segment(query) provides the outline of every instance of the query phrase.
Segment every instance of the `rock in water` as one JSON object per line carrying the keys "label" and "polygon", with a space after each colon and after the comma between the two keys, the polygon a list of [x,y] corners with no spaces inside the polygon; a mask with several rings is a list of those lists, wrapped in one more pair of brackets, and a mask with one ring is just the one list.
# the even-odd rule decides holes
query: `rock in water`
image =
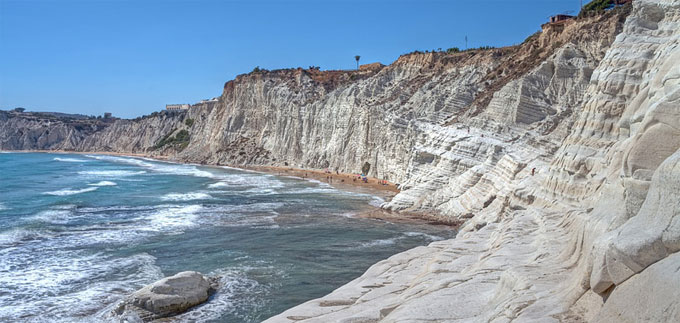
{"label": "rock in water", "polygon": [[169,277],[164,278],[137,291],[121,302],[117,309],[113,312],[119,316],[129,321],[133,321],[138,318],[143,321],[147,321],[175,315],[185,312],[192,307],[203,303],[207,301],[217,288],[216,279],[204,277],[201,273],[193,271],[185,271]]}

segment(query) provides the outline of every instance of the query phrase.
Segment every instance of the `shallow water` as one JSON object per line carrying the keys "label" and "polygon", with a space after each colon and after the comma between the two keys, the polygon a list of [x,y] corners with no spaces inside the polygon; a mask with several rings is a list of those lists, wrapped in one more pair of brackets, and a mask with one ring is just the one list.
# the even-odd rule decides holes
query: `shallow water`
{"label": "shallow water", "polygon": [[233,169],[168,163],[138,158],[91,155],[24,153],[0,153],[0,321],[95,321],[101,318],[107,307],[139,288],[165,276],[188,270],[222,276],[222,286],[209,303],[180,316],[181,321],[258,322],[308,300],[322,296],[360,275],[372,264],[404,250],[456,235],[450,228],[420,224],[395,224],[383,221],[351,217],[381,200],[372,195],[339,191],[323,183]]}

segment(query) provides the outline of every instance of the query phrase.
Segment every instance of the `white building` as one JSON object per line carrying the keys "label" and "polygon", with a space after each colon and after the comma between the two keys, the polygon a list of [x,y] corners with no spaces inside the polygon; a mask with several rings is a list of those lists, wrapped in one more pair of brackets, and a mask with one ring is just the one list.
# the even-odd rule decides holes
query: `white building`
{"label": "white building", "polygon": [[170,110],[174,111],[181,110],[185,110],[189,109],[190,105],[188,104],[166,104],[166,110]]}

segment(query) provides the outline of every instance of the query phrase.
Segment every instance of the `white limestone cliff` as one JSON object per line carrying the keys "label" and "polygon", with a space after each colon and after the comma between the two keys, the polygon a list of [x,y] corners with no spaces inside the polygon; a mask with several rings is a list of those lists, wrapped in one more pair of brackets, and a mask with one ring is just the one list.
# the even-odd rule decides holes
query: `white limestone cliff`
{"label": "white limestone cliff", "polygon": [[[68,121],[45,127],[44,121],[0,112],[0,149],[61,149],[166,155],[178,161],[236,165],[270,165],[359,171],[364,163],[371,163],[370,175],[400,183],[401,192],[383,208],[414,212],[452,222],[465,221],[457,238],[409,250],[374,265],[362,276],[322,298],[308,302],[270,319],[274,322],[304,321],[308,322],[537,321],[680,321],[677,295],[680,241],[679,171],[680,149],[680,0],[635,0],[629,16],[627,7],[567,24],[563,30],[549,26],[516,47],[455,53],[416,53],[404,55],[392,64],[354,72],[293,69],[250,73],[227,83],[218,101],[196,105],[187,112],[176,114],[161,113],[136,120],[120,120],[83,131]],[[162,144],[183,131],[190,135],[189,142]]]}
{"label": "white limestone cliff", "polygon": [[[452,178],[445,178],[441,170],[433,169],[428,173],[443,180],[435,185],[422,180],[423,194],[449,187],[448,193],[416,199],[398,196],[393,203],[420,204],[452,210],[455,215],[470,211],[469,219],[457,238],[410,250],[374,265],[362,276],[322,298],[308,302],[272,318],[271,322],[493,322],[518,321],[680,322],[680,270],[680,171],[680,1],[634,1],[634,9],[623,30],[593,73],[582,100],[573,100],[571,104],[582,104],[583,108],[570,106],[577,120],[567,128],[569,135],[558,145],[541,144],[545,149],[533,152],[502,144],[503,137],[487,132],[476,140],[503,147],[487,151],[487,159]],[[511,111],[498,117],[506,122],[526,120],[527,110],[534,116],[560,107],[531,103],[522,107],[515,90],[513,95],[496,92],[490,106],[499,107],[493,100],[504,100]],[[468,130],[448,130],[451,137],[464,138]],[[432,160],[446,156],[446,152],[430,151]],[[534,177],[529,174],[529,167],[540,170]],[[517,89],[518,81],[509,83],[506,87]],[[479,203],[485,200],[486,207],[479,210]],[[539,67],[532,73],[541,73],[545,67]]]}

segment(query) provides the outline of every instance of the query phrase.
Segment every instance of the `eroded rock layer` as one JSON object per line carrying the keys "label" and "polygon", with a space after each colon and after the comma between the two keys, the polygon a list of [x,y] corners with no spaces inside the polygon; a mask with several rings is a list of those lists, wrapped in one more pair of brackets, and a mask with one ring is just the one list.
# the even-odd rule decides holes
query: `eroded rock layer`
{"label": "eroded rock layer", "polygon": [[2,112],[0,116],[0,149],[53,149],[139,153],[151,156],[166,155],[179,161],[234,165],[273,165],[358,172],[368,162],[371,175],[400,183],[401,192],[383,208],[399,211],[417,212],[451,222],[465,221],[458,238],[403,252],[373,266],[364,275],[323,298],[306,303],[273,317],[271,321],[345,322],[494,321],[680,321],[680,306],[677,297],[678,275],[680,242],[680,165],[680,1],[636,0],[630,5],[558,26],[548,25],[519,46],[457,53],[415,53],[402,56],[390,66],[372,65],[357,71],[327,71],[295,69],[249,73],[226,83],[219,101],[196,105],[184,113],[160,113],[134,120],[117,120],[77,126],[72,122],[49,123],[28,113]]}

